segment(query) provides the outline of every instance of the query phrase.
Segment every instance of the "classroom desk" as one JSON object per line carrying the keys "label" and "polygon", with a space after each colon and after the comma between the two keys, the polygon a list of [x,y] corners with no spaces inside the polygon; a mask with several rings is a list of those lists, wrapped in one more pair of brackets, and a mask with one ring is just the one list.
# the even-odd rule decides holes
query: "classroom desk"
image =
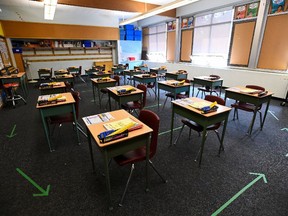
{"label": "classroom desk", "polygon": [[188,94],[190,95],[190,83],[186,83],[186,82],[181,85],[174,85],[171,83],[180,82],[176,80],[169,80],[167,81],[158,81],[158,109],[159,109],[160,91],[160,89],[170,92],[174,94],[174,100],[175,100],[178,93],[185,92],[189,92]]}
{"label": "classroom desk", "polygon": [[124,85],[126,85],[126,76],[129,76],[131,81],[132,81],[134,75],[141,74],[145,73],[140,70],[124,70]]}
{"label": "classroom desk", "polygon": [[26,83],[26,73],[24,72],[20,72],[16,74],[15,74],[0,76],[0,79],[3,85],[7,83],[20,83],[21,88],[26,98],[28,94],[28,91]]}
{"label": "classroom desk", "polygon": [[120,67],[113,67],[111,68],[113,73],[117,75],[121,75],[121,74],[125,69],[126,71],[126,67],[124,66]]}
{"label": "classroom desk", "polygon": [[[124,104],[128,102],[133,101],[143,100],[143,91],[132,86],[128,85],[123,85],[125,86],[121,86],[106,88],[108,89],[109,103],[109,108],[111,112],[111,98],[113,98],[117,103],[118,101],[119,109],[121,106],[121,104]],[[125,88],[131,88],[131,87],[135,89],[135,90],[128,94],[119,95],[117,92],[118,89]],[[143,104],[142,102],[141,104]]]}
{"label": "classroom desk", "polygon": [[148,72],[148,67],[146,66],[134,66],[134,70],[139,70],[143,71]]}
{"label": "classroom desk", "polygon": [[54,76],[60,76],[61,74],[61,76],[66,74],[70,74],[69,73],[67,69],[62,69],[54,71]]}
{"label": "classroom desk", "polygon": [[39,89],[41,93],[41,95],[45,95],[52,94],[62,93],[66,92],[66,86],[64,82],[57,82],[57,85],[50,86],[46,86],[44,87],[40,86]]}
{"label": "classroom desk", "polygon": [[65,74],[61,75],[55,75],[54,81],[55,80],[57,82],[69,82],[73,88],[74,84],[74,79],[73,75],[69,74]]}
{"label": "classroom desk", "polygon": [[[194,96],[194,88],[195,84],[198,84],[204,86],[209,86],[211,90],[212,89],[214,88],[212,87],[220,86],[220,91],[219,95],[221,96],[222,86],[223,82],[223,78],[222,80],[221,78],[217,80],[211,80],[211,77],[207,76],[197,76],[199,77],[194,77],[193,80],[193,87],[192,96]],[[211,92],[210,93],[211,95]]]}
{"label": "classroom desk", "polygon": [[167,69],[155,68],[150,68],[150,73],[155,73],[159,75],[163,75],[162,74],[167,72]]}
{"label": "classroom desk", "polygon": [[[147,73],[143,78],[143,74],[139,75],[134,75],[134,79],[133,77],[134,83],[134,87],[135,85],[136,80],[137,82],[146,84],[150,83],[154,83],[152,82],[156,83],[157,76],[152,76],[151,74],[148,78]],[[155,98],[157,97],[157,93],[156,95],[157,90],[157,86],[155,83]]]}
{"label": "classroom desk", "polygon": [[213,124],[220,122],[225,121],[223,126],[219,151],[219,155],[222,148],[227,124],[229,115],[231,108],[217,104],[218,108],[216,112],[213,112],[205,114],[201,114],[201,111],[188,105],[189,103],[205,101],[205,100],[198,98],[194,97],[180,100],[176,100],[172,101],[172,109],[171,128],[170,145],[172,145],[173,137],[174,119],[175,113],[181,116],[193,121],[197,123],[203,127],[201,146],[200,153],[199,166],[199,168],[201,164],[203,151],[207,133],[207,127]]}
{"label": "classroom desk", "polygon": [[100,78],[107,77],[111,77],[112,73],[103,71],[99,71],[101,72],[93,72],[92,74],[93,78]]}
{"label": "classroom desk", "polygon": [[240,101],[250,103],[255,105],[256,107],[256,108],[253,113],[254,113],[253,116],[252,121],[248,130],[248,134],[251,135],[253,129],[254,123],[256,117],[257,111],[257,107],[258,107],[263,104],[266,103],[267,103],[265,111],[264,116],[261,123],[260,124],[260,128],[262,131],[265,121],[266,117],[270,103],[273,93],[272,92],[268,92],[266,95],[262,96],[259,97],[257,93],[255,94],[244,93],[243,91],[248,88],[246,88],[242,86],[235,86],[237,87],[233,87],[225,89],[225,102],[227,97],[228,98],[235,99],[236,101]]}
{"label": "classroom desk", "polygon": [[100,90],[104,88],[111,87],[115,86],[116,82],[116,80],[111,78],[108,79],[110,80],[106,80],[104,81],[96,78],[94,79],[95,78],[91,79],[93,92],[93,96],[94,102],[96,101],[95,98],[95,88],[97,88],[98,95],[100,106],[101,109],[101,101]]}
{"label": "classroom desk", "polygon": [[[73,112],[75,125],[76,124],[77,125],[76,111],[74,106],[75,102],[75,101],[71,93],[67,93],[62,93],[61,95],[66,97],[66,101],[64,102],[59,102],[55,104],[51,104],[39,106],[37,103],[36,107],[40,112],[42,122],[47,141],[49,146],[50,152],[54,151],[54,148],[52,148],[49,133],[49,129],[48,124],[46,120],[47,117],[55,116],[65,114],[72,112]],[[76,131],[77,135],[78,143],[80,143],[79,138],[79,133],[77,128],[76,126]]]}
{"label": "classroom desk", "polygon": [[180,73],[176,71],[174,72],[167,72],[166,71],[165,76],[167,80],[170,79],[174,80],[187,79],[188,74],[187,72],[185,73]]}
{"label": "classroom desk", "polygon": [[146,191],[148,191],[148,173],[150,146],[150,137],[153,130],[141,122],[136,118],[124,110],[118,110],[110,112],[110,113],[114,119],[107,122],[117,121],[129,117],[134,121],[144,125],[141,129],[135,130],[129,133],[128,137],[126,137],[106,143],[100,143],[97,135],[106,130],[103,126],[106,122],[95,124],[89,124],[83,119],[86,125],[90,152],[91,159],[92,163],[93,171],[95,171],[95,167],[92,149],[92,145],[91,138],[95,141],[96,145],[100,151],[103,156],[104,163],[105,177],[106,184],[108,197],[108,201],[109,209],[113,209],[111,199],[111,191],[109,169],[109,161],[114,157],[122,154],[134,149],[136,149],[142,146],[146,146]]}

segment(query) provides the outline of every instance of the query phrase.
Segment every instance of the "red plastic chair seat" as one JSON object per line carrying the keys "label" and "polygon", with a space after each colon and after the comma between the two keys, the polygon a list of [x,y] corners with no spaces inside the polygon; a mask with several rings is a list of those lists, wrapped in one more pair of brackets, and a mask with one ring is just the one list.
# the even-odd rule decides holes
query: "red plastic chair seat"
{"label": "red plastic chair seat", "polygon": [[19,85],[19,83],[7,83],[2,86],[7,89],[9,88],[16,87],[20,86]]}
{"label": "red plastic chair seat", "polygon": [[[186,119],[183,119],[181,120],[183,124],[196,131],[200,133],[201,132],[203,131],[203,127],[200,125],[192,121],[190,121]],[[218,124],[215,124],[208,126],[206,130],[217,130],[219,127],[221,123],[216,123]]]}
{"label": "red plastic chair seat", "polygon": [[146,159],[146,147],[142,147],[135,150],[130,151],[124,154],[118,156],[114,158],[116,163],[121,166],[129,164],[134,163],[141,161],[145,161]]}
{"label": "red plastic chair seat", "polygon": [[255,105],[243,102],[238,102],[230,105],[232,106],[230,107],[236,108],[249,112],[253,112],[255,109],[256,108]]}

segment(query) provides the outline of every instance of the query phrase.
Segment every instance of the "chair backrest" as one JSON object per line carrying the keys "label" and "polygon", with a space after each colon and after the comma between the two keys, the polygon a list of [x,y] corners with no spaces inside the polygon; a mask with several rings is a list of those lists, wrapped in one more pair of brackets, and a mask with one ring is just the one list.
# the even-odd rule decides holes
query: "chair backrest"
{"label": "chair backrest", "polygon": [[144,108],[146,104],[146,97],[147,89],[146,85],[140,84],[138,84],[137,87],[137,89],[139,89],[143,91],[143,101],[142,108]]}
{"label": "chair backrest", "polygon": [[38,72],[39,77],[41,75],[52,76],[52,68],[42,68],[44,69],[39,69]]}
{"label": "chair backrest", "polygon": [[116,85],[119,86],[120,86],[120,76],[116,75],[114,75],[113,78],[114,79],[116,80]]}
{"label": "chair backrest", "polygon": [[216,101],[218,105],[219,104],[225,106],[225,100],[220,97],[212,95],[206,95],[205,98],[205,100],[209,101],[214,102]]}
{"label": "chair backrest", "polygon": [[265,88],[260,86],[254,85],[246,85],[246,88],[249,88],[263,91],[264,93],[265,89]]}
{"label": "chair backrest", "polygon": [[151,138],[150,149],[150,153],[149,158],[151,158],[155,155],[157,148],[158,139],[158,135],[160,120],[159,116],[153,112],[149,110],[141,110],[139,116],[139,120],[148,126],[153,130]]}

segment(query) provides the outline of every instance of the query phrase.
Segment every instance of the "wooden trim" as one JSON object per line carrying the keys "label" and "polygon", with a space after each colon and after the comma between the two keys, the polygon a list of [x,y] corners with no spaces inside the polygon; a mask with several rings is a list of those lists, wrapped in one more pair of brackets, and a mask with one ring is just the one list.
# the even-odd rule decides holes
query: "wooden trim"
{"label": "wooden trim", "polygon": [[35,54],[37,55],[33,54],[35,55],[30,54],[26,55],[23,55],[23,57],[37,57],[52,56],[76,56],[91,55],[98,55],[107,56],[111,57],[112,55],[112,53],[108,54],[104,53],[106,54],[92,53],[85,53],[87,54],[81,53],[83,54]]}
{"label": "wooden trim", "polygon": [[181,46],[180,57],[180,61],[184,61],[188,62],[192,61],[190,59],[190,55],[192,55],[192,41],[193,33],[194,29],[190,29],[188,30],[182,30],[181,35]]}
{"label": "wooden trim", "polygon": [[72,40],[76,39],[81,40],[119,40],[119,28],[110,27],[88,26],[73,25],[61,24],[37,23],[28,22],[6,21],[1,21],[5,37],[12,38],[20,38],[25,39],[23,38],[38,39],[59,39]]}
{"label": "wooden trim", "polygon": [[[112,61],[112,60],[113,59],[111,58],[107,58],[102,57],[98,58],[75,58],[71,59],[73,58],[69,59],[51,59],[35,60],[28,60],[28,62],[45,62],[60,61],[71,61],[86,60],[95,60],[93,61],[107,59],[107,61]],[[110,59],[111,59],[111,60],[108,60]]]}
{"label": "wooden trim", "polygon": [[[103,1],[97,0],[59,0],[57,4],[72,5],[70,6],[86,7],[90,8],[103,9],[121,11],[134,12],[138,12],[142,13],[148,11],[157,7],[159,7],[159,5],[146,3],[145,2],[141,2],[129,0],[117,0],[119,1],[111,0],[107,0]],[[172,9],[174,10],[167,11],[161,14],[161,16],[176,17],[176,9]]]}

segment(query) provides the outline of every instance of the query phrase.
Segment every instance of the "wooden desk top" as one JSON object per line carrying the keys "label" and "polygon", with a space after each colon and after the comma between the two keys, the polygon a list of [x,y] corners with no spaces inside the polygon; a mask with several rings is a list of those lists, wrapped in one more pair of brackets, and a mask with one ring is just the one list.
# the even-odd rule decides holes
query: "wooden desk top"
{"label": "wooden desk top", "polygon": [[178,75],[181,74],[189,74],[186,72],[173,71],[171,72],[166,72],[167,75],[167,73],[170,74]]}
{"label": "wooden desk top", "polygon": [[[66,97],[66,101],[60,102],[54,104],[50,104],[39,106],[37,103],[36,108],[39,109],[52,107],[59,106],[67,104],[75,103],[75,101],[71,93],[69,92],[67,93],[61,93],[61,95]],[[38,99],[39,101],[39,98],[42,96],[39,96]]]}
{"label": "wooden desk top", "polygon": [[[109,91],[118,96],[124,96],[128,95],[137,94],[143,93],[143,91],[139,89],[136,88],[136,87],[129,85],[122,85],[124,86],[119,86],[107,88]],[[117,90],[123,89],[124,88],[134,88],[135,90],[128,94],[119,95],[117,92]]]}
{"label": "wooden desk top", "polygon": [[56,80],[58,78],[73,78],[73,75],[71,74],[61,74],[63,75],[59,74],[57,75],[55,75]]}
{"label": "wooden desk top", "polygon": [[41,86],[40,85],[39,90],[52,89],[63,88],[67,87],[66,86],[64,82],[57,82],[56,81],[57,85],[56,84],[52,86],[47,86],[49,87],[45,86]]}
{"label": "wooden desk top", "polygon": [[26,72],[18,72],[20,73],[8,75],[0,76],[0,79],[4,79],[15,78],[20,78],[26,74]]}
{"label": "wooden desk top", "polygon": [[112,73],[103,71],[98,71],[100,72],[94,72],[91,74],[98,75],[112,75]]}
{"label": "wooden desk top", "polygon": [[[137,74],[138,75],[135,75],[133,76],[141,79],[150,78],[157,78],[157,76],[152,76],[154,75],[146,76],[145,78],[145,74]],[[146,75],[150,75],[148,74],[146,74]],[[142,76],[144,75],[144,77]]]}
{"label": "wooden desk top", "polygon": [[219,104],[217,104],[218,108],[217,111],[205,114],[202,114],[202,111],[189,105],[190,104],[192,104],[196,102],[199,103],[199,102],[201,103],[203,102],[208,104],[206,105],[210,105],[212,102],[202,99],[195,97],[190,97],[192,98],[188,98],[180,100],[176,100],[172,101],[172,103],[180,106],[186,108],[184,109],[190,110],[193,112],[198,113],[198,114],[203,116],[204,117],[209,117],[225,112],[229,111],[232,109],[229,107],[223,106]]}
{"label": "wooden desk top", "polygon": [[[91,134],[94,139],[99,147],[104,147],[116,144],[135,137],[145,134],[150,133],[153,131],[151,128],[144,124],[132,115],[130,114],[126,111],[122,109],[121,110],[117,110],[115,111],[109,112],[114,118],[114,119],[107,122],[104,122],[96,124],[88,125],[87,127]],[[128,137],[126,137],[116,140],[106,143],[100,143],[100,141],[98,137],[98,135],[106,130],[103,125],[110,122],[117,121],[118,121],[126,118],[130,118],[134,121],[138,123],[143,125],[144,126],[140,129],[129,132],[129,133]]]}
{"label": "wooden desk top", "polygon": [[222,81],[223,79],[222,78],[218,79],[213,79],[212,77],[208,76],[196,76],[198,77],[193,77],[193,79],[199,79],[208,81],[213,82],[218,81]]}
{"label": "wooden desk top", "polygon": [[275,93],[268,91],[265,95],[259,96],[258,96],[259,90],[248,88],[247,88],[244,86],[235,86],[237,87],[232,87],[225,89],[225,91],[239,93],[239,94],[248,95],[252,97],[259,97],[260,98],[273,95]]}
{"label": "wooden desk top", "polygon": [[190,86],[190,83],[186,83],[185,81],[182,85],[175,85],[172,83],[178,83],[181,81],[177,80],[169,80],[165,81],[158,81],[158,83],[172,87],[178,88],[176,87]]}
{"label": "wooden desk top", "polygon": [[103,79],[94,78],[90,80],[94,83],[98,83],[96,84],[100,83],[103,83],[116,82],[116,80],[111,78],[103,80]]}

